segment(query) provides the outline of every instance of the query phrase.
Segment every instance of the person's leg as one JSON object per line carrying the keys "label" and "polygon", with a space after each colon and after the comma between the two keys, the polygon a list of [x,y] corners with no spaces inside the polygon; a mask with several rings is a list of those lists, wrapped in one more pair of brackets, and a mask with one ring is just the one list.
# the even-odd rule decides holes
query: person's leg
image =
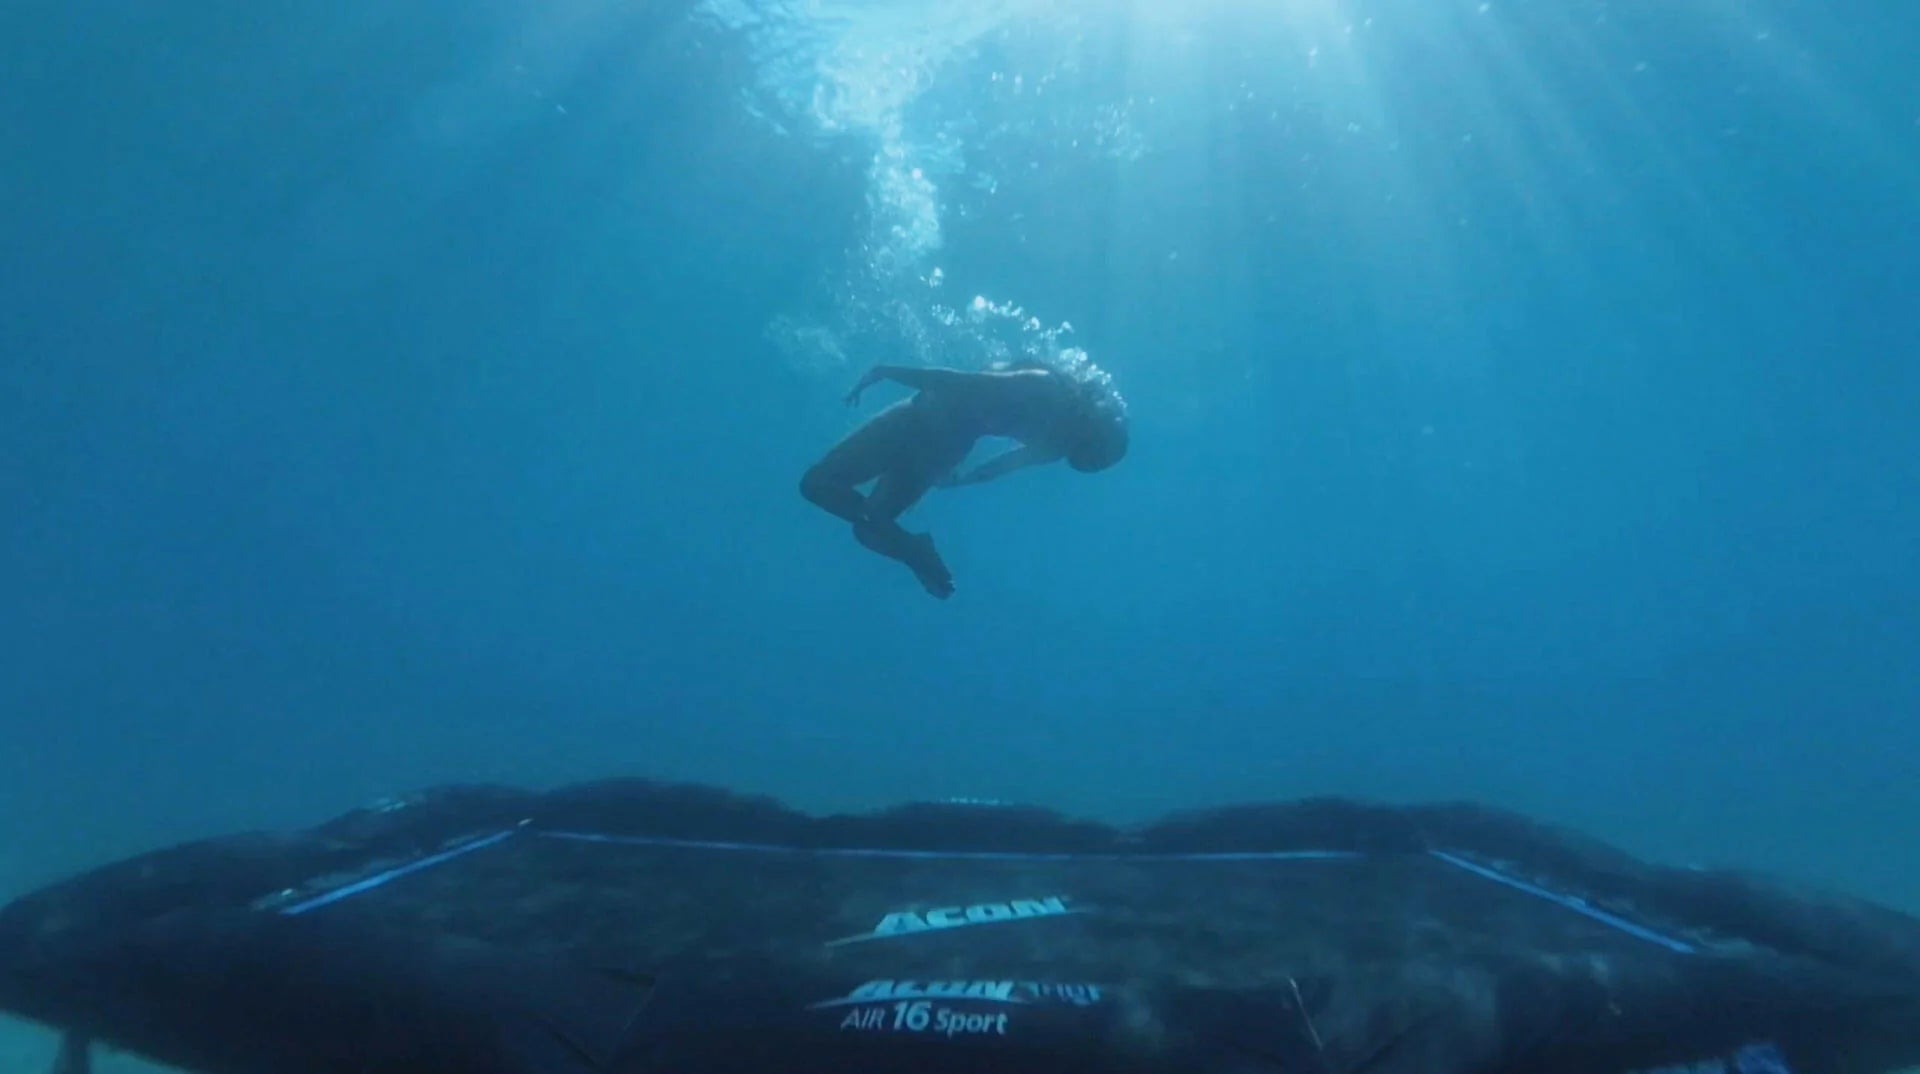
{"label": "person's leg", "polygon": [[892,405],[851,433],[806,471],[799,484],[802,497],[851,524],[867,519],[867,498],[858,491],[858,486],[876,478],[913,452],[917,430],[909,400]]}
{"label": "person's leg", "polygon": [[914,534],[905,530],[896,522],[863,522],[854,525],[855,536],[865,547],[902,563],[911,569],[916,578],[931,595],[943,599],[951,596],[955,589],[952,573],[937,552],[932,536],[927,533]]}
{"label": "person's leg", "polygon": [[955,587],[951,573],[937,552],[931,534],[912,534],[899,525],[897,518],[920,500],[940,476],[951,470],[966,453],[962,449],[951,461],[946,457],[954,452],[934,453],[939,457],[923,459],[928,465],[913,469],[894,470],[881,475],[867,503],[867,517],[854,524],[855,536],[866,548],[907,565],[930,594],[943,599],[952,595]]}
{"label": "person's leg", "polygon": [[[954,592],[951,575],[939,556],[929,535],[907,533],[896,519],[965,458],[972,441],[956,434],[938,410],[917,406],[910,400],[895,404],[852,433],[805,473],[799,487],[806,500],[853,524],[855,536],[866,548],[907,565],[930,593],[943,598]],[[877,478],[872,494],[863,497],[857,486]]]}

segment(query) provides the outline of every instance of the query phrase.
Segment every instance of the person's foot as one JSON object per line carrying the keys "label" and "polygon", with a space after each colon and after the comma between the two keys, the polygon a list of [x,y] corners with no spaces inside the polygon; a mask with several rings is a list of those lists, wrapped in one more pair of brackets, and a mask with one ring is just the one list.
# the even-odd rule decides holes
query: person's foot
{"label": "person's foot", "polygon": [[955,590],[952,575],[937,552],[931,534],[910,535],[913,551],[911,556],[906,562],[928,593],[940,599],[945,599],[951,596]]}

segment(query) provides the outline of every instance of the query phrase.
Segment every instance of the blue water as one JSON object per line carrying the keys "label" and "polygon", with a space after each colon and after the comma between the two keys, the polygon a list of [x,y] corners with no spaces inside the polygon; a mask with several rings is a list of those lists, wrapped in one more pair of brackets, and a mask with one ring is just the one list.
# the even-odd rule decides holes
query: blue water
{"label": "blue water", "polygon": [[[623,772],[717,782],[826,810],[953,794],[1025,800],[1122,820],[1209,802],[1314,794],[1485,800],[1575,826],[1661,859],[1752,865],[1920,909],[1912,833],[1920,819],[1920,303],[1920,9],[1886,0],[1132,0],[610,0],[114,5],[28,1],[0,9],[0,603],[0,891],[190,835],[316,820],[372,797],[449,779],[547,784]],[[840,396],[873,362],[961,365],[1071,348],[1111,371],[1132,408],[1132,454],[1098,476],[1055,467],[931,496],[906,521],[939,537],[960,592],[940,603],[797,496],[801,470],[897,390],[849,413]]]}

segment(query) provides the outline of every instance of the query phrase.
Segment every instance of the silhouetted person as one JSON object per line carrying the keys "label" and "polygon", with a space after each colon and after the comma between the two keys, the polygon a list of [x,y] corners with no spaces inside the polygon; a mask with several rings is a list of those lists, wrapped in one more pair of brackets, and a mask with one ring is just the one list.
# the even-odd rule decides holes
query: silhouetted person
{"label": "silhouetted person", "polygon": [[[1128,428],[1117,397],[1103,386],[1031,362],[980,372],[878,365],[865,374],[846,398],[854,406],[867,388],[887,379],[915,390],[916,395],[890,406],[846,437],[803,475],[801,492],[809,501],[852,524],[854,535],[865,547],[907,565],[930,594],[945,599],[955,590],[951,574],[937,552],[931,534],[907,532],[896,520],[932,488],[981,483],[1027,467],[1063,460],[1082,473],[1104,470],[1121,460],[1128,448]],[[955,472],[979,439],[990,436],[1014,439],[1020,445],[963,474]],[[864,496],[858,488],[871,480],[874,488]]]}

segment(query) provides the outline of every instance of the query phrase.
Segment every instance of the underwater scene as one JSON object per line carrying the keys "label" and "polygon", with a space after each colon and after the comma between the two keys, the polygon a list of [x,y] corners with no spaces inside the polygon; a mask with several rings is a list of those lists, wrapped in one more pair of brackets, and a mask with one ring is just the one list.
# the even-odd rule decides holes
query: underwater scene
{"label": "underwater scene", "polygon": [[[1691,981],[1668,957],[1779,954],[1752,974],[1864,1003],[1838,1038],[1919,1015],[1920,855],[1920,7],[1883,0],[419,0],[130,5],[24,0],[1,9],[0,346],[0,902],[123,861],[214,888],[202,859],[140,856],[237,832],[283,832],[286,862],[218,860],[253,912],[273,915],[420,866],[337,920],[464,922],[461,939],[673,963],[696,932],[819,979],[838,1035],[951,1026],[948,1038],[1008,1035],[994,1002],[1047,1006],[1054,1059],[1084,1032],[1120,1049],[1128,1022],[1073,1022],[1122,976],[1286,990],[1299,1040],[1251,1047],[1281,1070],[1669,1070],[1598,1035],[1533,1066],[1507,1052],[1341,1053],[1328,1028],[1341,1001],[1447,976],[1399,957],[1538,967],[1621,959],[1602,980]],[[141,1029],[93,975],[58,1010],[1,927],[0,1074],[107,1072],[294,1069]],[[1690,1070],[1851,1074],[1920,1067],[1903,1043],[1837,1045],[1793,1019],[1823,1004],[1786,991],[1776,1040],[1721,1026]],[[586,901],[540,921],[612,914],[648,875],[648,933],[507,935],[491,909],[545,869]],[[622,1067],[569,1036],[565,1051],[365,1070],[762,1070],[753,1056]],[[1015,966],[999,977],[945,947],[912,984],[879,937],[953,928]],[[1170,861],[1334,855],[1299,887],[1264,871],[1158,874],[1128,857],[1142,846]],[[694,846],[881,855],[764,867],[749,886]],[[596,796],[569,790],[613,779],[701,785],[758,801]],[[36,939],[106,921],[127,893],[33,917]],[[1422,914],[1456,931],[1393,948],[1379,937]],[[1200,1040],[1188,1005],[1157,997],[1137,1008]],[[1528,898],[1571,909],[1592,933],[1520,912]],[[1174,1048],[1165,1070],[1250,1070]],[[1322,998],[1282,962],[1346,981]],[[1067,928],[1045,952],[998,937]],[[590,840],[651,848],[615,867]],[[496,828],[504,847],[437,864]],[[843,817],[938,802],[881,824]],[[1693,887],[1731,868],[1758,887]],[[889,1053],[874,1069],[949,1069]],[[1210,925],[1172,917],[1221,900]]]}

